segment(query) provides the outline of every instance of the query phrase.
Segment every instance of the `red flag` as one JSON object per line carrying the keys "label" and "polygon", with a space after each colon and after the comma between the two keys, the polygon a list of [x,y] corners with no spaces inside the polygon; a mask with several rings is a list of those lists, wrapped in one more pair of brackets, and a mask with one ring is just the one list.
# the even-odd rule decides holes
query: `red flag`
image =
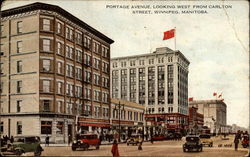
{"label": "red flag", "polygon": [[219,99],[222,95],[222,92],[218,97]]}
{"label": "red flag", "polygon": [[217,96],[217,92],[216,94],[214,91],[213,96]]}
{"label": "red flag", "polygon": [[175,35],[175,29],[171,29],[171,30],[164,32],[164,35],[163,40],[166,40],[174,37]]}
{"label": "red flag", "polygon": [[191,97],[190,96],[189,101],[193,101],[193,97]]}

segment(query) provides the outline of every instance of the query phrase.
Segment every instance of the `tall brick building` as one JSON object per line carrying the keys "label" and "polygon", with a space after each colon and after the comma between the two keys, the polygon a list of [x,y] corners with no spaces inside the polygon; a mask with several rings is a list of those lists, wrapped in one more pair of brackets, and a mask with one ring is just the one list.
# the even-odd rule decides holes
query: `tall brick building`
{"label": "tall brick building", "polygon": [[[87,126],[90,132],[95,127],[95,129],[102,129],[106,127],[110,127],[110,101],[109,97],[110,93],[110,46],[114,41],[82,21],[68,12],[57,6],[40,3],[35,3],[3,11],[2,10],[1,35],[1,85],[0,89],[1,95],[1,131],[3,135],[40,135],[43,141],[47,133],[50,137],[51,142],[58,143],[64,143],[68,142],[68,137],[73,136],[76,131],[77,120],[84,116],[91,125]],[[77,124],[85,124],[84,120]]]}

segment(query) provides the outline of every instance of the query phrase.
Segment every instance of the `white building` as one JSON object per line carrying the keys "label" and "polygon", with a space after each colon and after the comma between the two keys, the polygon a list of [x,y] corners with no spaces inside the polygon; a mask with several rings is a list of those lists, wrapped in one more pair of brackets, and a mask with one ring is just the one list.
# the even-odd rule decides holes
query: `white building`
{"label": "white building", "polygon": [[198,112],[204,115],[204,126],[206,126],[210,128],[212,133],[221,133],[226,132],[228,127],[226,121],[227,109],[227,105],[221,100],[192,100],[194,101],[189,101],[189,106],[197,107],[198,108]]}
{"label": "white building", "polygon": [[[188,67],[190,63],[184,55],[179,51],[174,51],[166,47],[157,48],[155,52],[146,54],[129,56],[123,57],[111,58],[111,77],[112,75],[111,89],[112,97],[129,101],[137,103],[146,107],[147,113],[153,115],[160,114],[164,117],[168,117],[167,114],[172,113],[170,114],[176,113],[184,115],[188,115]],[[173,118],[174,123],[176,124],[181,120],[177,118]],[[157,118],[155,117],[154,121],[157,122]]]}

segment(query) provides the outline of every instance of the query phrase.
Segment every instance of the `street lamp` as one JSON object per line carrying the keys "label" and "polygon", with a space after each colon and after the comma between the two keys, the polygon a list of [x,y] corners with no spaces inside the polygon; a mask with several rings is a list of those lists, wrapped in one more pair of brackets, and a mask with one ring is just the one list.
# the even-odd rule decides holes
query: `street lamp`
{"label": "street lamp", "polygon": [[[120,135],[121,137],[121,123],[120,125],[121,121],[120,123],[121,119],[121,105],[122,107],[122,111],[124,111],[124,104],[120,104],[120,102],[119,100],[119,104],[115,104],[115,108],[115,109],[113,110],[117,111],[118,110],[118,119],[119,126],[119,130],[118,135],[119,133],[118,142],[121,142]],[[117,109],[116,107],[118,106],[118,109]]]}
{"label": "street lamp", "polygon": [[[145,112],[145,114],[143,110],[143,115],[145,119],[145,123],[146,133],[146,140],[148,140],[148,132],[147,123],[146,116],[148,113],[148,108],[147,110],[146,108]],[[143,127],[143,141],[144,139],[144,125]]]}

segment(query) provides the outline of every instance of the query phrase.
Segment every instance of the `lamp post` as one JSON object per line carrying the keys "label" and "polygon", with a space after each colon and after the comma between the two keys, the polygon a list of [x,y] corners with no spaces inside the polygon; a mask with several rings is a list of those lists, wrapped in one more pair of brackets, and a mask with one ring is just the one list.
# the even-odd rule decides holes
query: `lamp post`
{"label": "lamp post", "polygon": [[[119,133],[118,142],[121,142],[120,135],[121,137],[121,105],[123,107],[122,110],[123,112],[124,110],[124,104],[121,104],[119,100],[119,104],[115,104],[115,108],[116,112],[118,110],[118,116],[119,130],[118,135]],[[118,106],[118,108],[117,110],[116,106]]]}
{"label": "lamp post", "polygon": [[[146,142],[148,139],[148,134],[147,121],[146,116],[148,112],[148,109],[146,109],[144,114],[144,111],[143,114],[145,118],[145,122],[146,134]],[[143,136],[144,134],[144,126],[143,128]]]}

